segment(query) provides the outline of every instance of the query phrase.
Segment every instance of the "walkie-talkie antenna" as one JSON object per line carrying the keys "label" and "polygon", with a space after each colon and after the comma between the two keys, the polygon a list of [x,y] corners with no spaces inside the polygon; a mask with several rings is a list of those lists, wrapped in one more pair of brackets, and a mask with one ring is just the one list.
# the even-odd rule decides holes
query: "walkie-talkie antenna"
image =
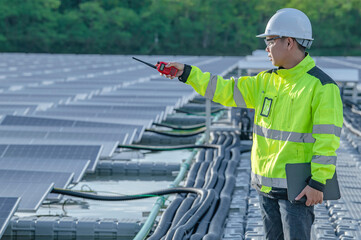
{"label": "walkie-talkie antenna", "polygon": [[147,62],[141,60],[134,57],[132,57],[133,59],[143,63],[155,69],[156,69],[158,68],[154,65]]}
{"label": "walkie-talkie antenna", "polygon": [[168,75],[173,76],[177,75],[178,69],[173,66],[169,67],[167,67],[168,63],[166,62],[159,62],[155,65],[149,63],[141,60],[134,57],[132,57],[133,59],[138,61],[151,67],[155,69],[162,74],[168,76]]}

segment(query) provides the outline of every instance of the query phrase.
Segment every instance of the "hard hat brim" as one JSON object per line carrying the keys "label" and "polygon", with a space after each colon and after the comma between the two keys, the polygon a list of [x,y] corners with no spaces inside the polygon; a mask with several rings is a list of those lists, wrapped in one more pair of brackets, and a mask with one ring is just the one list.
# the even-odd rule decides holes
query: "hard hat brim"
{"label": "hard hat brim", "polygon": [[268,36],[272,36],[271,35],[263,33],[263,34],[256,35],[256,37],[260,38],[264,38]]}

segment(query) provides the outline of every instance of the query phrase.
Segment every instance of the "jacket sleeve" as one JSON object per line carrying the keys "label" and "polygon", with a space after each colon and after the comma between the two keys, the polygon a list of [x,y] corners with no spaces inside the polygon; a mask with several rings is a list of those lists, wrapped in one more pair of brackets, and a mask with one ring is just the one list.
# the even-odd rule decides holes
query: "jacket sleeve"
{"label": "jacket sleeve", "polygon": [[238,79],[230,78],[232,79],[223,79],[221,76],[213,75],[207,72],[203,73],[198,67],[192,66],[188,77],[185,83],[190,85],[201,95],[207,98],[226,106],[237,107],[250,108],[254,108],[254,105],[256,93],[256,85],[257,77],[242,77]]}
{"label": "jacket sleeve", "polygon": [[336,152],[340,144],[340,138],[343,121],[343,107],[339,89],[335,83],[331,83],[321,86],[316,90],[312,104],[312,110],[313,122],[312,135],[315,140],[313,147],[313,154],[311,162],[311,170],[312,176],[309,185],[318,190],[323,191],[327,179],[331,179],[335,172],[337,155]]}

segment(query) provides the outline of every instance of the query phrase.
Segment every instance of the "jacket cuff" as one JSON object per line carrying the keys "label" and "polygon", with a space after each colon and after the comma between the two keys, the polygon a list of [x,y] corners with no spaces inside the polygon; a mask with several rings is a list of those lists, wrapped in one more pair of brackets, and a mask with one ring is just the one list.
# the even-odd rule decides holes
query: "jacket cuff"
{"label": "jacket cuff", "polygon": [[319,191],[324,192],[325,186],[326,185],[321,183],[317,181],[316,181],[311,178],[308,183],[309,186]]}
{"label": "jacket cuff", "polygon": [[185,64],[184,69],[182,75],[178,77],[179,81],[183,82],[184,83],[186,82],[190,74],[192,67],[189,65]]}

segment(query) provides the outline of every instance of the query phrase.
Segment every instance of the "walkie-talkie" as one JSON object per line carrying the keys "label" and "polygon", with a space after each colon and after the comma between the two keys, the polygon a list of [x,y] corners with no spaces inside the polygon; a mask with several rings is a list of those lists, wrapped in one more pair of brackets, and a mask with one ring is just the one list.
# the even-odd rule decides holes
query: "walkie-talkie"
{"label": "walkie-talkie", "polygon": [[157,64],[155,65],[149,63],[141,60],[134,57],[132,57],[133,59],[143,63],[153,68],[158,70],[161,73],[167,75],[175,76],[178,71],[178,69],[172,66],[173,67],[167,67],[165,66],[169,63],[163,62],[157,62]]}

